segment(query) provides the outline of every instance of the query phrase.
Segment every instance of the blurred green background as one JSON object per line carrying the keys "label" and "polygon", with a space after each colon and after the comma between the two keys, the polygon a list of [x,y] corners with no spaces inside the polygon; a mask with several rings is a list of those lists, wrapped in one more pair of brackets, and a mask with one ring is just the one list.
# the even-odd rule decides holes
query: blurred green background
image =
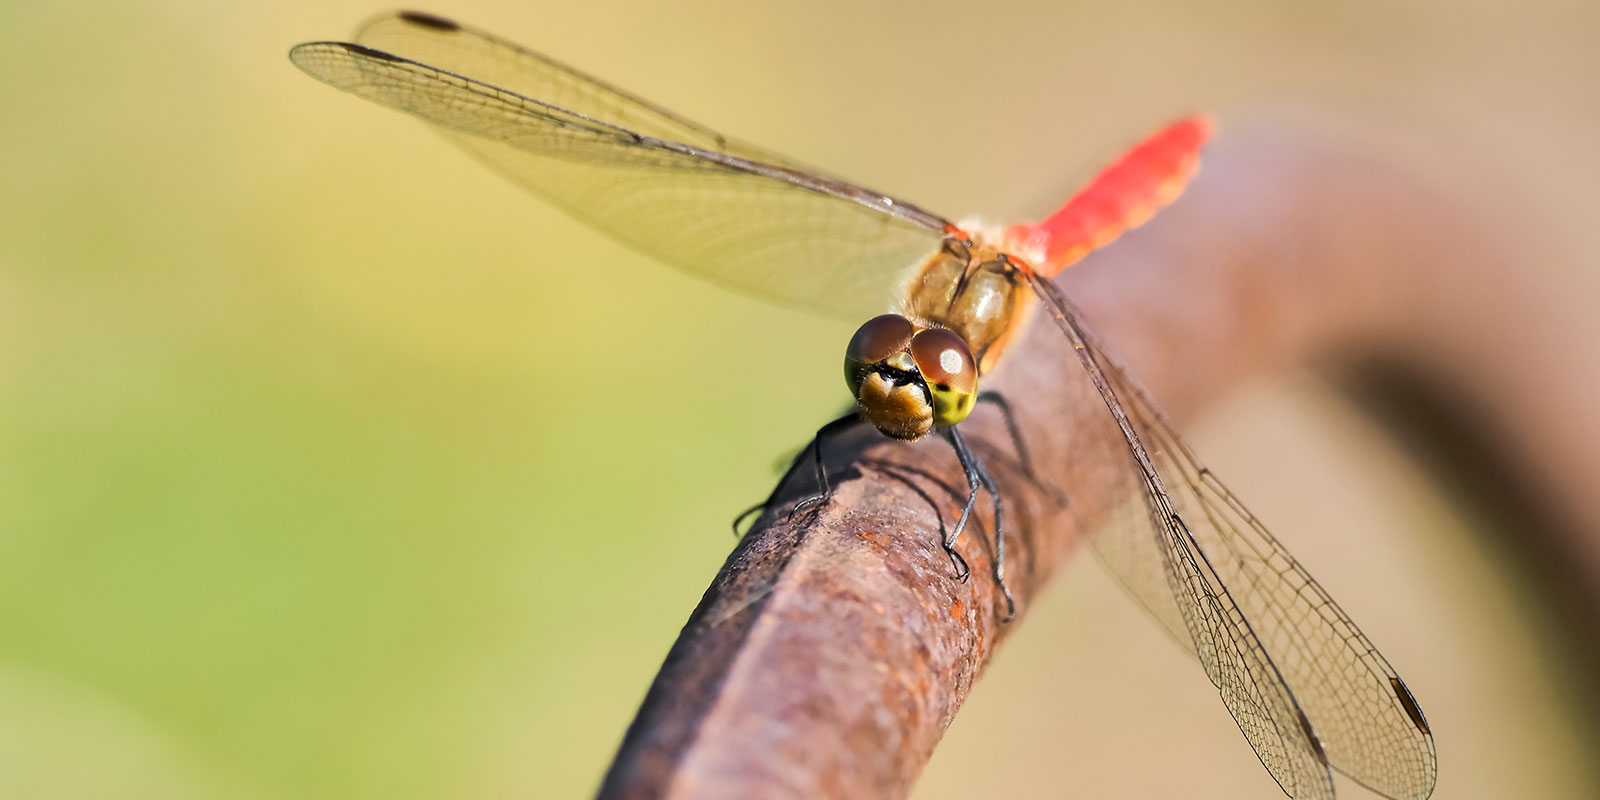
{"label": "blurred green background", "polygon": [[[342,37],[381,6],[354,2],[61,4],[10,0],[0,13],[0,637],[0,798],[490,798],[587,796],[594,788],[664,653],[732,543],[727,521],[771,486],[770,465],[845,402],[837,358],[849,329],[705,287],[605,240],[485,170],[414,121],[316,85],[284,57],[293,42]],[[1202,3],[634,4],[455,2],[429,7],[546,51],[710,124],[954,215],[1039,213],[1106,154],[1178,112],[1208,108],[1225,119],[1294,106],[1383,121],[1382,129],[1454,131],[1528,188],[1546,217],[1592,255],[1600,15],[1592,2]],[[1568,708],[1572,680],[1511,574],[1372,425],[1306,375],[1248,388],[1196,428],[1197,445],[1265,520],[1307,520],[1280,533],[1406,676],[1439,734],[1439,797],[1596,797],[1595,744]],[[916,796],[1280,797],[1202,676],[1093,565],[1063,574],[999,657],[923,777]],[[1274,468],[1287,444],[1300,454],[1299,470]]]}

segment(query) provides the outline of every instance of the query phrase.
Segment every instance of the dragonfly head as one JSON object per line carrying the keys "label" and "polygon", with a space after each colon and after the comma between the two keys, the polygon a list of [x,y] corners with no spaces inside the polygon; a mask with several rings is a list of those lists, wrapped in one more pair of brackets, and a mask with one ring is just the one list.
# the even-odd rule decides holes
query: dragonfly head
{"label": "dragonfly head", "polygon": [[965,341],[957,333],[941,328],[919,328],[901,315],[887,314],[873,318],[861,326],[851,340],[845,358],[845,377],[862,415],[888,437],[912,441],[930,433],[934,427],[950,427],[962,421],[972,411],[977,395],[978,368]]}

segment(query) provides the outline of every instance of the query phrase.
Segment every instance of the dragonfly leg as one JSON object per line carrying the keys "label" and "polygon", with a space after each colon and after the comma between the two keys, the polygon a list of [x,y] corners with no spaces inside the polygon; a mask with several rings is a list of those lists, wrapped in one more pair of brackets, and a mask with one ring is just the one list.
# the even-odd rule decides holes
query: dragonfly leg
{"label": "dragonfly leg", "polygon": [[1005,541],[1003,521],[1003,503],[996,483],[981,461],[974,459],[973,464],[985,488],[991,494],[995,526],[995,554],[993,576],[1006,601],[1007,607],[1006,622],[1012,620],[1016,614],[1016,608],[1014,598],[1004,578],[1005,550]]}
{"label": "dragonfly leg", "polygon": [[993,503],[995,538],[993,576],[1006,601],[1007,609],[1006,621],[1013,619],[1016,613],[1014,597],[1004,579],[1004,548],[1003,503],[996,483],[988,471],[968,448],[954,426],[945,430],[946,436],[955,450],[968,480],[971,491],[964,510],[955,530],[945,541],[946,552],[953,552],[954,543],[974,507],[980,488],[989,492]]}
{"label": "dragonfly leg", "polygon": [[832,497],[832,491],[823,457],[823,443],[825,438],[864,423],[864,419],[853,410],[831,421],[818,429],[812,440],[810,450],[813,457],[814,475],[819,488],[819,493],[797,502],[790,512],[795,513],[803,509],[819,503],[824,503]]}
{"label": "dragonfly leg", "polygon": [[733,521],[731,526],[733,534],[737,538],[742,538],[745,533],[740,529],[744,521],[758,514],[766,509],[769,503],[771,498],[767,498],[769,499],[753,505],[740,512]]}
{"label": "dragonfly leg", "polygon": [[982,484],[973,465],[973,460],[953,426],[944,430],[945,435],[956,451],[969,485],[969,494],[963,509],[955,525],[946,536],[942,543],[944,550],[951,560],[960,581],[965,582],[970,575],[970,567],[956,549],[955,544],[966,525],[974,508]]}
{"label": "dragonfly leg", "polygon": [[979,392],[978,403],[988,402],[996,406],[999,410],[1025,473],[1032,481],[1038,481],[1029,452],[1012,408],[1008,400],[998,392],[991,390]]}
{"label": "dragonfly leg", "polygon": [[740,532],[740,524],[753,515],[757,515],[771,506],[787,481],[788,475],[792,474],[809,452],[812,458],[815,479],[819,488],[819,493],[803,499],[790,509],[791,514],[828,500],[832,493],[822,453],[823,440],[827,437],[854,427],[865,421],[853,410],[819,428],[809,443],[798,452],[785,475],[765,500],[742,511],[735,519],[732,525],[735,537],[744,535]]}
{"label": "dragonfly leg", "polygon": [[1067,498],[1060,489],[1042,480],[1036,470],[1012,407],[1007,399],[998,392],[987,390],[980,393],[976,402],[989,402],[996,406],[1000,412],[1024,473],[1033,484],[1050,492],[1062,507],[1067,504]]}

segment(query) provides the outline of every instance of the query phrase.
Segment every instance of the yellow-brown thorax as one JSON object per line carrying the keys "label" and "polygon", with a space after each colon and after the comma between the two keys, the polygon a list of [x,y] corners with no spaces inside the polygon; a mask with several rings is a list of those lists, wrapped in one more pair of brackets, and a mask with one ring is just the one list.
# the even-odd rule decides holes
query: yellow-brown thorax
{"label": "yellow-brown thorax", "polygon": [[980,374],[987,374],[996,366],[1005,347],[1022,326],[1033,307],[1033,296],[1018,273],[1015,257],[1007,255],[997,245],[952,237],[946,239],[942,247],[919,268],[905,288],[902,314],[920,328],[941,327],[955,332],[966,342],[978,364]]}

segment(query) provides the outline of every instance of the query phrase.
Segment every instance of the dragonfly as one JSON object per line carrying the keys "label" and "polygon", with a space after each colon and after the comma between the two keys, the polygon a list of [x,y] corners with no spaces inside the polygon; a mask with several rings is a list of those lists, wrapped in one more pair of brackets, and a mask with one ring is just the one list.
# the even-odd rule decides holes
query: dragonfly
{"label": "dragonfly", "polygon": [[[1178,120],[1131,148],[1043,221],[1002,227],[956,224],[943,216],[722,134],[534,51],[443,17],[399,11],[366,22],[350,42],[318,41],[292,47],[290,60],[313,77],[344,91],[420,118],[483,162],[580,220],[657,259],[732,290],[854,322],[868,318],[848,344],[844,368],[858,416],[896,440],[942,435],[954,447],[971,489],[961,516],[944,545],[950,551],[983,488],[1001,508],[994,483],[956,430],[982,397],[977,388],[1036,309],[1042,309],[1074,349],[1126,447],[1132,524],[1115,525],[1091,538],[1092,547],[1119,580],[1200,663],[1247,740],[1284,793],[1299,800],[1334,797],[1333,769],[1394,800],[1427,799],[1436,781],[1434,737],[1417,701],[1387,660],[1312,576],[1195,455],[1150,396],[1050,279],[1177,198],[1194,172],[1212,123],[1202,116]],[[1003,534],[996,524],[994,576],[1003,590]]]}

